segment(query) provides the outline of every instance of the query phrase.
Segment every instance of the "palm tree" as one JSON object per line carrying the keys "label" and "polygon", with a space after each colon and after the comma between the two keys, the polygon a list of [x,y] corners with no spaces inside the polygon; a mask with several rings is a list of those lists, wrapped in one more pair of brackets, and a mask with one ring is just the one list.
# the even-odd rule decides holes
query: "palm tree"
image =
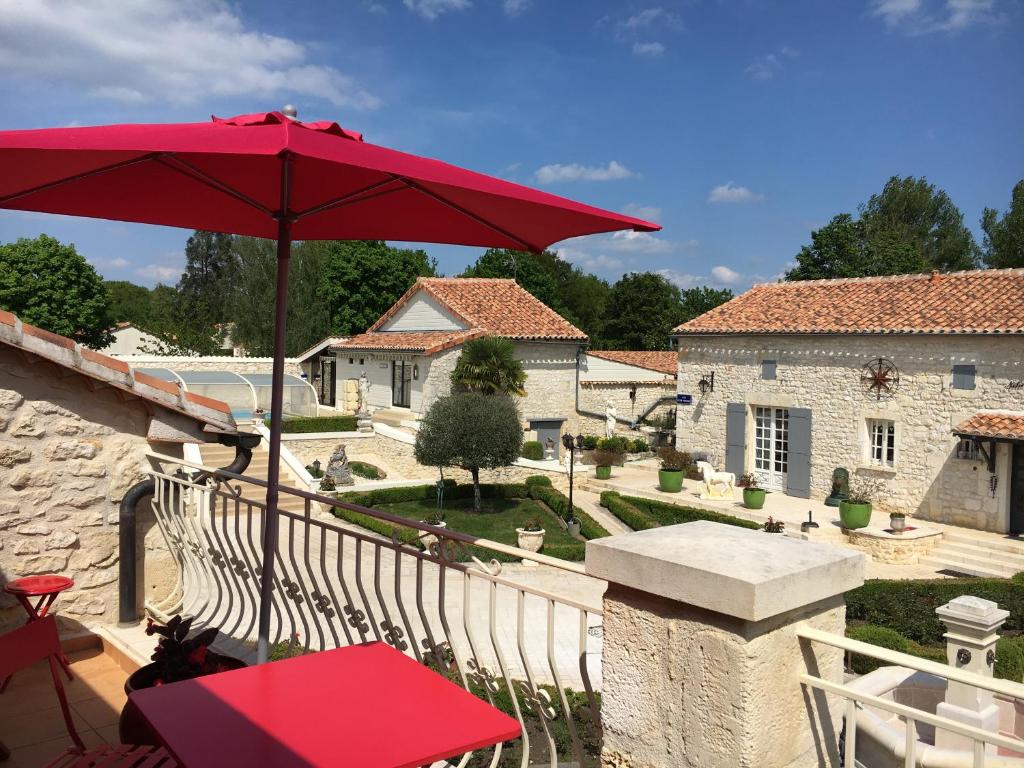
{"label": "palm tree", "polygon": [[526,374],[520,361],[513,356],[514,344],[510,339],[494,336],[484,336],[469,341],[464,344],[459,358],[451,375],[452,384],[457,388],[489,395],[498,394],[525,396],[526,392],[524,388]]}

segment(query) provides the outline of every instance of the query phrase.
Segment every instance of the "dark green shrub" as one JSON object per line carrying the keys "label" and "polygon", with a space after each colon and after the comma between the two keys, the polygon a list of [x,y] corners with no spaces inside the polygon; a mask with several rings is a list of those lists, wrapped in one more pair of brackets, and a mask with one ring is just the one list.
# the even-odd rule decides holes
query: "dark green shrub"
{"label": "dark green shrub", "polygon": [[549,544],[545,543],[540,551],[541,554],[569,561],[580,562],[585,559],[585,544],[581,542],[576,544]]}
{"label": "dark green shrub", "polygon": [[597,441],[597,450],[605,451],[622,454],[628,451],[631,443],[630,439],[624,436],[614,436],[610,438],[602,438]]}
{"label": "dark green shrub", "polygon": [[1022,584],[1024,584],[1024,570],[1013,575],[1011,578],[1012,581]]}
{"label": "dark green shrub", "polygon": [[320,478],[324,476],[324,472],[323,469],[318,469],[312,465],[307,465],[305,468],[310,474],[313,478]]}
{"label": "dark green shrub", "polygon": [[386,475],[374,465],[359,461],[351,461],[349,464],[351,470],[354,475],[368,479],[383,479]]}
{"label": "dark green shrub", "polygon": [[622,464],[623,456],[620,452],[600,448],[593,452],[593,459],[595,466],[604,467],[618,466]]}
{"label": "dark green shrub", "polygon": [[659,501],[627,496],[623,497],[626,501],[635,506],[662,525],[673,525],[700,520],[704,520],[751,529],[760,529],[761,525],[755,522],[725,514],[699,509],[681,506]]}
{"label": "dark green shrub", "polygon": [[993,673],[996,678],[1005,679],[1020,683],[1024,680],[1024,637],[1003,637],[996,643],[996,660]]}
{"label": "dark green shrub", "polygon": [[544,449],[542,443],[538,441],[527,441],[523,443],[521,454],[523,458],[533,460],[542,460],[544,457]]}
{"label": "dark green shrub", "polygon": [[[329,416],[325,417],[298,417],[282,419],[282,432],[291,434],[298,433],[343,432],[356,431],[357,427],[355,416]],[[269,419],[264,421],[269,430],[270,424]]]}
{"label": "dark green shrub", "polygon": [[847,617],[849,621],[859,621],[892,628],[911,640],[927,645],[939,645],[943,643],[944,626],[935,614],[935,609],[956,597],[970,595],[993,601],[1010,612],[1004,629],[1011,631],[1024,629],[1024,590],[1019,582],[1008,579],[980,578],[925,580],[870,580],[860,587],[846,593]]}
{"label": "dark green shrub", "polygon": [[583,442],[583,448],[586,450],[594,450],[598,447],[599,439],[597,436],[591,435],[585,435]]}
{"label": "dark green shrub", "polygon": [[612,491],[601,492],[600,499],[601,505],[608,509],[612,514],[633,530],[643,530],[660,526],[658,522],[627,501],[619,493]]}
{"label": "dark green shrub", "polygon": [[536,486],[541,486],[552,487],[552,480],[547,476],[539,475],[531,475],[524,479],[525,485],[529,488]]}
{"label": "dark green shrub", "polygon": [[630,444],[629,451],[633,453],[640,453],[649,451],[650,449],[649,443],[644,438],[637,438],[632,440]]}
{"label": "dark green shrub", "polygon": [[[880,647],[904,653],[908,652],[908,640],[897,632],[887,627],[865,624],[848,628],[846,634],[849,638]],[[874,658],[853,653],[849,657],[849,667],[855,674],[866,674],[885,664]]]}
{"label": "dark green shrub", "polygon": [[686,471],[694,468],[694,462],[689,453],[681,452],[670,446],[666,446],[659,450],[658,454],[661,461],[661,469],[668,471]]}
{"label": "dark green shrub", "polygon": [[[562,520],[566,519],[569,509],[567,496],[559,491],[549,486],[539,485],[529,486],[529,497],[542,502],[546,505]],[[574,507],[573,514],[580,522],[580,534],[586,539],[594,539],[609,536],[609,532],[588,514],[578,507]]]}

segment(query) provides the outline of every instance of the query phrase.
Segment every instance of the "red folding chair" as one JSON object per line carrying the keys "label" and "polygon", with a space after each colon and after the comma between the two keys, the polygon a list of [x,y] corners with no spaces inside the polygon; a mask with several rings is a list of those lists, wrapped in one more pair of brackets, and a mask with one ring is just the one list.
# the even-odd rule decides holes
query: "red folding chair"
{"label": "red folding chair", "polygon": [[47,768],[91,768],[99,766],[106,768],[176,768],[177,764],[163,748],[128,745],[104,745],[87,749],[76,731],[59,672],[62,655],[55,619],[52,615],[35,620],[0,637],[0,680],[43,659],[48,661],[53,681],[67,730],[74,744],[48,764]]}

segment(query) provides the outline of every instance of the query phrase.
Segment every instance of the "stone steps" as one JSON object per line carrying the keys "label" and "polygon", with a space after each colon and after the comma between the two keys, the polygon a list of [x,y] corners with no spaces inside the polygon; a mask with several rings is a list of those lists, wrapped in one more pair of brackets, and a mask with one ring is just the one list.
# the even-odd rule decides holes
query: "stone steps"
{"label": "stone steps", "polygon": [[991,551],[1007,552],[1024,556],[1024,540],[1020,539],[995,535],[985,535],[965,530],[961,531],[952,531],[947,528],[944,532],[943,541],[953,542],[983,547]]}
{"label": "stone steps", "polygon": [[957,557],[946,557],[937,549],[927,556],[919,558],[919,564],[934,567],[936,571],[947,571],[955,573],[987,578],[1007,578],[1015,572],[1011,569],[1003,570],[994,568],[983,562],[969,562]]}
{"label": "stone steps", "polygon": [[950,556],[960,556],[984,559],[1000,566],[1012,567],[1016,568],[1015,572],[1024,571],[1024,556],[1009,552],[996,550],[981,545],[962,543],[958,541],[947,540],[945,537],[937,549],[942,551]]}
{"label": "stone steps", "polygon": [[[231,447],[216,445],[200,445],[200,452],[204,465],[218,467],[228,466],[235,457],[235,450]],[[243,474],[251,478],[266,481],[269,467],[269,455],[265,446],[262,444],[254,450],[252,459]],[[304,499],[286,493],[280,493],[278,507],[289,512],[303,512],[305,504]],[[262,503],[265,502],[266,490],[261,486],[243,483],[241,495],[243,499]],[[280,468],[280,485],[305,490],[303,486],[283,461]]]}

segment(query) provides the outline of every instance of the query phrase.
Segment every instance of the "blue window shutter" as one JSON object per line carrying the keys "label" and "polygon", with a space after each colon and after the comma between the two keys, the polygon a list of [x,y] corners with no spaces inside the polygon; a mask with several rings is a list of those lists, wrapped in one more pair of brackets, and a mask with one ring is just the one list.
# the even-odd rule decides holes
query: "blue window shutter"
{"label": "blue window shutter", "polygon": [[761,379],[766,380],[775,380],[777,377],[777,361],[773,360],[762,360],[761,365]]}
{"label": "blue window shutter", "polygon": [[726,414],[726,440],[725,471],[734,473],[738,479],[745,471],[747,406],[742,403],[728,403]]}
{"label": "blue window shutter", "polygon": [[811,473],[811,409],[791,408],[789,412],[789,449],[787,481],[787,494],[805,499],[810,497]]}
{"label": "blue window shutter", "polygon": [[955,389],[970,390],[975,390],[976,365],[954,365],[952,372],[952,386]]}

